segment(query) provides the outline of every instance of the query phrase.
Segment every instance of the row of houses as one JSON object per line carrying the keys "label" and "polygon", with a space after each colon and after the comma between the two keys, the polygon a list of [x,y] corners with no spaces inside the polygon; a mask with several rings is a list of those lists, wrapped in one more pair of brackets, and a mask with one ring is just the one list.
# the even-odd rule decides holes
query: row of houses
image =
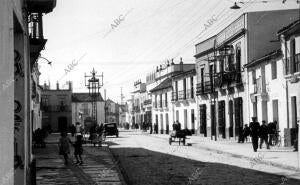
{"label": "row of houses", "polygon": [[43,16],[53,11],[56,6],[56,0],[3,0],[0,4],[0,72],[0,101],[2,108],[0,115],[1,119],[0,140],[0,145],[2,149],[0,152],[1,159],[0,164],[0,184],[35,184],[34,178],[35,174],[35,166],[32,148],[32,134],[35,129],[40,127],[41,119],[40,102],[41,98],[40,94],[41,90],[38,84],[40,74],[37,63],[41,52],[44,48],[47,41],[43,33]]}
{"label": "row of houses", "polygon": [[244,125],[250,123],[252,117],[257,117],[259,122],[265,121],[270,122],[277,121],[277,128],[280,132],[285,146],[293,145],[296,134],[296,125],[300,118],[300,84],[299,80],[300,70],[300,24],[298,18],[298,10],[275,10],[271,11],[246,12],[215,35],[195,45],[195,63],[189,64],[184,62],[182,58],[176,63],[172,60],[160,65],[146,76],[146,81],[139,80],[134,83],[134,90],[131,98],[128,102],[128,112],[127,121],[132,124],[149,123],[153,125],[158,124],[158,133],[167,134],[172,128],[173,122],[178,120],[181,124],[183,129],[189,129],[194,134],[215,139],[237,139]]}

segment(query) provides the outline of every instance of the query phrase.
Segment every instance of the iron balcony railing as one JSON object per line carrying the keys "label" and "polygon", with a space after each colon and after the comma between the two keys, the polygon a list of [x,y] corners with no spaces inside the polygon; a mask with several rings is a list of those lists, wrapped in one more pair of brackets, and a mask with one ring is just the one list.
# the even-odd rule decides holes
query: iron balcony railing
{"label": "iron balcony railing", "polygon": [[214,88],[220,88],[224,85],[229,85],[234,84],[239,85],[237,84],[242,84],[241,72],[235,71],[232,71],[228,72],[221,72],[216,75],[214,79]]}
{"label": "iron balcony railing", "polygon": [[202,95],[210,93],[214,92],[213,91],[212,86],[213,88],[211,81],[206,81],[202,83],[198,83],[196,87],[197,88],[196,93],[196,95]]}
{"label": "iron balcony railing", "polygon": [[284,58],[285,66],[285,75],[294,74],[292,73],[300,72],[300,53],[297,54],[292,56],[285,59]]}
{"label": "iron balcony railing", "polygon": [[194,93],[193,89],[188,89],[186,90],[179,91],[175,92],[172,92],[172,101],[179,101],[183,100],[192,99],[194,98]]}

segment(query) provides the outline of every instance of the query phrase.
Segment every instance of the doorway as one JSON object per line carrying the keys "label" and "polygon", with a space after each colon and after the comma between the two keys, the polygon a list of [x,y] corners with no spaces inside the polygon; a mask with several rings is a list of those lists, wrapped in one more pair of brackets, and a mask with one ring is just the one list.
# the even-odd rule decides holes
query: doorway
{"label": "doorway", "polygon": [[229,137],[233,137],[233,101],[231,100],[230,99],[229,103],[228,107],[229,105],[229,111],[228,109],[229,113]]}
{"label": "doorway", "polygon": [[226,133],[225,128],[226,130],[226,124],[225,120],[226,122],[225,113],[225,101],[223,100],[224,101],[219,101],[218,104],[218,115],[219,129],[219,133],[222,134],[222,138],[225,138],[226,137]]}
{"label": "doorway", "polygon": [[205,138],[206,136],[207,138],[207,125],[206,110],[206,104],[202,104],[201,106],[200,104],[200,133],[203,133]]}
{"label": "doorway", "polygon": [[68,123],[67,122],[67,118],[65,117],[58,117],[58,131],[61,132],[66,132],[67,131],[67,127]]}

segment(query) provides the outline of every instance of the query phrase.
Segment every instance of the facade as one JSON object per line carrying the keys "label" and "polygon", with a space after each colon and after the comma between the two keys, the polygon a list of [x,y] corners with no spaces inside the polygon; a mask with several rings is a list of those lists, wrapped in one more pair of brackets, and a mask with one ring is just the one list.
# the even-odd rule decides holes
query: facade
{"label": "facade", "polygon": [[141,82],[141,80],[139,80],[134,83],[134,85],[133,98],[133,115],[132,124],[138,124],[141,129],[141,125],[146,121],[146,112],[144,107],[144,103],[146,99],[147,95],[146,86],[146,84]]}
{"label": "facade", "polygon": [[[249,92],[248,92],[250,99],[249,105],[249,109],[250,115],[257,117],[259,122],[263,120],[268,123],[270,122],[277,121],[277,129],[280,130],[280,135],[285,138],[284,132],[287,127],[287,109],[286,92],[285,80],[283,70],[282,54],[281,49],[272,52],[266,55],[259,59],[253,61],[245,66],[247,69],[248,82],[249,82],[248,86]],[[288,145],[287,141],[284,139],[284,145]]]}
{"label": "facade", "polygon": [[119,105],[110,99],[108,98],[105,103],[106,109],[105,115],[106,117],[106,122],[109,123],[114,122],[112,123],[117,123],[118,126],[119,124]]}
{"label": "facade", "polygon": [[72,124],[72,108],[71,110],[72,86],[70,81],[69,83],[69,88],[67,89],[61,89],[60,90],[58,82],[56,85],[56,89],[51,89],[45,85],[42,91],[41,104],[41,108],[43,111],[42,123],[42,127],[52,131],[53,132],[60,132],[67,131]]}
{"label": "facade", "polygon": [[0,150],[0,155],[2,159],[0,163],[0,173],[1,175],[0,184],[31,184],[30,180],[33,170],[32,140],[32,133],[33,129],[31,124],[32,116],[30,113],[32,109],[32,81],[31,72],[34,65],[37,61],[38,57],[46,42],[43,36],[42,21],[42,13],[49,13],[55,8],[56,0],[41,1],[15,0],[2,0],[0,8],[0,84],[2,87],[0,94],[0,103],[4,108],[1,112],[0,146],[6,150]]}
{"label": "facade", "polygon": [[196,117],[197,106],[196,101],[196,87],[196,73],[195,69],[192,69],[192,70],[180,73],[173,76],[172,77],[172,102],[174,114],[173,120],[178,121],[182,124],[181,125],[182,129],[186,129],[191,130],[192,134],[194,134],[196,129],[196,123],[195,125]]}
{"label": "facade", "polygon": [[249,84],[247,74],[247,70],[243,66],[254,60],[264,56],[265,54],[273,51],[279,48],[279,43],[269,41],[276,40],[275,31],[288,22],[295,20],[297,17],[297,10],[276,10],[274,11],[252,12],[243,14],[237,19],[213,37],[196,45],[196,53],[197,87],[198,102],[199,128],[199,134],[213,138],[221,138],[226,139],[235,138],[239,135],[244,124],[248,124],[253,116],[247,103],[251,100],[248,95],[249,90],[247,84]]}
{"label": "facade", "polygon": [[[85,125],[88,123],[92,121],[92,99],[89,95],[89,93],[72,93],[72,124],[75,125],[78,121],[81,125]],[[105,103],[101,95],[100,93],[100,95],[97,99],[97,104],[96,102],[97,110],[97,122],[100,123],[104,123],[105,121],[105,114],[104,109]]]}
{"label": "facade", "polygon": [[175,120],[174,113],[174,107],[172,103],[172,91],[173,93],[172,78],[173,76],[187,71],[193,70],[196,66],[193,64],[184,64],[182,58],[180,58],[179,64],[175,64],[172,59],[170,64],[169,61],[164,65],[157,66],[156,71],[150,73],[146,76],[147,88],[148,92],[146,98],[148,102],[150,97],[152,100],[152,106],[147,107],[148,111],[150,108],[151,112],[152,126],[156,124],[158,125],[158,133],[169,133],[170,129],[172,129],[172,125]]}
{"label": "facade", "polygon": [[299,125],[300,119],[300,81],[299,83],[300,75],[300,21],[298,20],[278,31],[277,35],[278,35],[281,41],[281,49],[283,54],[284,74],[285,81],[284,86],[286,90],[286,100],[287,104],[286,109],[287,115],[287,119],[285,123],[285,130],[284,132],[287,145],[293,145],[296,138],[296,128],[297,122]]}
{"label": "facade", "polygon": [[172,129],[173,119],[173,109],[171,101],[172,95],[172,80],[171,78],[167,78],[163,81],[157,86],[151,90],[150,91],[152,94],[153,99],[152,112],[152,117],[153,121],[152,122],[156,124],[158,127],[158,132],[162,134],[168,134],[170,129],[171,127]]}

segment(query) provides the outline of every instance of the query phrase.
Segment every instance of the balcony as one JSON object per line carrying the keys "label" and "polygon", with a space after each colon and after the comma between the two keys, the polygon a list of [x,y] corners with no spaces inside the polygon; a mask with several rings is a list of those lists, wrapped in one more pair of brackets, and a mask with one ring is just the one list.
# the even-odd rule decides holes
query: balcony
{"label": "balcony", "polygon": [[237,85],[242,85],[242,82],[241,73],[234,70],[235,71],[223,72],[218,73],[214,79],[214,82],[215,88],[222,88],[223,84],[224,85],[228,87],[229,87],[233,85],[239,86]]}
{"label": "balcony", "polygon": [[48,13],[53,11],[53,10],[56,6],[56,0],[27,0],[27,8],[29,12],[38,13]]}
{"label": "balcony", "polygon": [[184,92],[184,90],[176,92],[172,92],[172,101],[179,101],[193,99],[194,97],[194,91],[191,89],[187,90],[185,90]]}
{"label": "balcony", "polygon": [[150,105],[151,105],[152,101],[151,99],[147,99],[149,100],[145,100],[143,104],[145,105],[143,106]]}
{"label": "balcony", "polygon": [[29,15],[29,27],[28,25],[29,30],[30,48],[30,57],[31,67],[34,64],[40,55],[40,53],[44,48],[47,41],[43,36],[43,35],[42,14],[32,13],[34,14]]}
{"label": "balcony", "polygon": [[211,81],[207,81],[203,83],[198,83],[196,89],[197,87],[196,94],[197,95],[204,95],[210,93],[214,92],[213,91],[213,87]]}
{"label": "balcony", "polygon": [[300,72],[300,53],[299,53],[295,55],[287,58],[285,60],[284,58],[285,68],[285,75],[293,74],[299,72]]}

